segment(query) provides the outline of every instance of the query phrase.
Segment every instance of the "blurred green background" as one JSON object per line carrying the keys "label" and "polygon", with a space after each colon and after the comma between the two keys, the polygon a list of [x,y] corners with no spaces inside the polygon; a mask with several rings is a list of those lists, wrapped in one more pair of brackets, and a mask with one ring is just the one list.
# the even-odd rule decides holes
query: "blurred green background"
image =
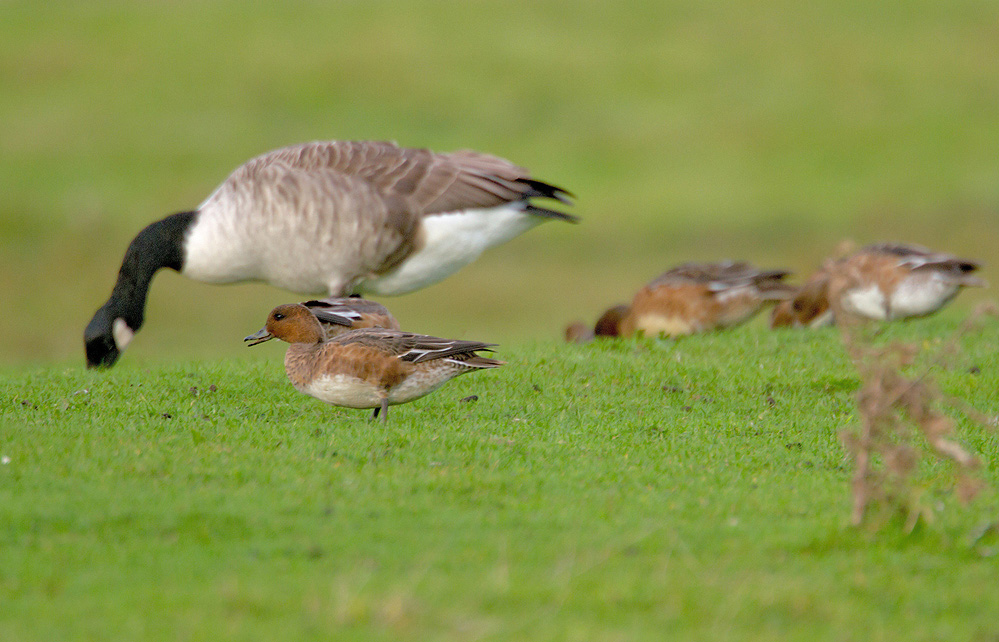
{"label": "blurred green background", "polygon": [[[82,329],[109,293],[127,242],[147,222],[196,206],[242,161],[278,146],[318,139],[383,139],[445,151],[468,147],[506,157],[576,194],[581,226],[549,223],[497,249],[441,284],[403,297],[384,299],[409,330],[502,342],[559,336],[567,320],[592,319],[609,304],[627,300],[640,285],[678,261],[732,257],[807,273],[844,238],[916,242],[986,261],[985,277],[996,283],[999,187],[999,5],[992,0],[878,2],[843,0],[592,2],[421,2],[413,0],[269,3],[240,1],[0,2],[0,285],[3,363],[82,361]],[[259,327],[271,305],[302,298],[264,285],[208,286],[164,270],[153,282],[146,326],[128,351],[131,359],[215,357],[242,352],[241,338]],[[962,294],[954,314],[988,292]]]}

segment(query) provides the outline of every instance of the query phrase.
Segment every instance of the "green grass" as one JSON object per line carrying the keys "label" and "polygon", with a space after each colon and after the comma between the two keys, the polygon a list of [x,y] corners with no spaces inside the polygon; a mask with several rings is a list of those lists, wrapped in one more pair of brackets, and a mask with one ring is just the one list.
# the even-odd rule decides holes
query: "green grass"
{"label": "green grass", "polygon": [[[738,257],[807,274],[844,238],[917,242],[987,261],[984,276],[995,283],[999,186],[999,80],[993,56],[999,5],[988,0],[892,3],[835,0],[607,2],[235,2],[0,2],[0,372],[0,538],[0,640],[148,639],[623,640],[621,639],[995,640],[995,537],[973,538],[996,518],[997,496],[990,490],[968,509],[949,500],[947,468],[927,464],[918,477],[936,519],[908,536],[892,526],[876,534],[849,529],[849,467],[836,433],[854,420],[855,377],[832,333],[767,333],[759,320],[746,329],[671,343],[643,342],[580,347],[554,343],[566,321],[596,316],[675,262]],[[197,205],[238,163],[269,149],[302,140],[373,137],[442,150],[470,147],[506,156],[578,194],[579,227],[550,223],[496,250],[436,287],[386,302],[408,330],[500,342],[507,367],[462,378],[429,398],[392,410],[388,426],[368,423],[364,412],[333,409],[295,393],[284,379],[274,345],[248,355],[239,339],[259,328],[271,306],[300,298],[262,285],[208,287],[165,272],[153,284],[146,325],[114,371],[84,372],[81,330],[108,294],[126,244],[149,221]],[[939,372],[945,389],[994,415],[996,323],[965,339],[967,360]],[[888,333],[933,344],[982,292],[968,292],[939,319],[890,327]],[[988,462],[982,474],[996,486],[996,435],[964,424],[959,438]]]}
{"label": "green grass", "polygon": [[[167,363],[129,359],[108,373],[87,372],[76,364],[1,372],[0,489],[0,638],[7,640],[145,639],[626,640],[671,638],[695,640],[994,639],[999,603],[993,587],[998,538],[975,536],[996,518],[999,494],[989,489],[968,507],[951,498],[948,468],[927,463],[916,477],[934,519],[908,535],[895,523],[874,532],[849,528],[849,464],[837,432],[856,421],[853,397],[859,383],[833,332],[773,332],[751,327],[672,342],[646,340],[581,346],[542,342],[500,348],[506,367],[461,378],[429,397],[391,410],[387,426],[367,421],[368,412],[333,408],[294,392],[281,371],[280,350],[272,344],[241,360]],[[999,330],[994,324],[961,340],[965,354],[936,373],[944,390],[994,414],[999,372],[992,357]],[[996,487],[999,435],[961,420],[958,439],[985,459],[982,476]],[[956,324],[943,318],[890,327],[883,338],[921,341],[932,351]]]}

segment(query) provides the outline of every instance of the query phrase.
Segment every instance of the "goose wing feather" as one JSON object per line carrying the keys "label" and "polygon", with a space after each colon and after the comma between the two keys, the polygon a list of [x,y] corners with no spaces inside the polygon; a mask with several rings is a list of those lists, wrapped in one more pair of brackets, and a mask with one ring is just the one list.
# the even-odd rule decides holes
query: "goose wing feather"
{"label": "goose wing feather", "polygon": [[308,143],[282,148],[254,158],[236,170],[230,178],[231,183],[248,183],[258,179],[265,167],[279,166],[293,172],[300,171],[313,180],[329,180],[332,175],[358,177],[379,193],[394,195],[414,205],[423,215],[475,208],[488,208],[515,201],[536,197],[548,197],[568,204],[568,193],[561,189],[531,178],[527,170],[499,157],[466,150],[449,153],[436,153],[420,148],[404,148],[390,142],[374,141],[330,141]]}

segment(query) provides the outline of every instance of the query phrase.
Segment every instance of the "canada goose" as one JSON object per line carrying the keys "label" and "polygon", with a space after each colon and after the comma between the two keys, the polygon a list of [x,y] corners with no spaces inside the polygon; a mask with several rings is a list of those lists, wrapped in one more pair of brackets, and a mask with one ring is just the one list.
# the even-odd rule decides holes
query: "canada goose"
{"label": "canada goose", "polygon": [[287,304],[276,307],[269,314],[264,328],[244,339],[253,345],[272,336],[290,343],[284,359],[286,372],[293,386],[299,391],[331,404],[351,408],[374,408],[374,419],[381,413],[383,422],[387,419],[388,406],[409,402],[432,392],[454,377],[475,370],[498,367],[504,363],[475,354],[479,351],[491,351],[493,344],[470,341],[450,340],[380,328],[351,330],[327,339],[317,318],[303,304]]}
{"label": "canada goose", "polygon": [[423,149],[402,148],[392,143],[335,141],[299,144],[266,153],[238,167],[196,210],[174,214],[143,228],[128,247],[110,298],[96,313],[84,331],[88,366],[112,366],[142,325],[149,284],[156,271],[165,266],[200,282],[219,283],[260,280],[292,291],[342,296],[367,292],[383,295],[399,295],[436,283],[478,257],[484,250],[509,240],[548,219],[576,222],[576,216],[533,205],[532,198],[548,198],[570,205],[568,191],[530,177],[528,171],[498,157],[465,150],[443,154]]}
{"label": "canada goose", "polygon": [[[795,290],[782,280],[790,273],[785,270],[761,270],[746,262],[723,261],[716,263],[686,263],[668,270],[638,291],[630,305],[616,305],[605,311],[596,324],[592,336],[629,336],[636,334],[678,336],[734,326],[750,319],[767,303],[787,299]],[[587,336],[571,325],[567,330],[567,339],[579,341]]]}
{"label": "canada goose", "polygon": [[867,246],[843,258],[828,260],[799,290],[794,297],[777,305],[770,321],[773,327],[792,326],[818,326],[834,322],[837,315],[883,321],[925,316],[939,310],[956,296],[962,287],[982,287],[986,285],[983,279],[971,274],[979,268],[978,262],[945,253],[935,252],[919,245],[896,243],[880,243]]}

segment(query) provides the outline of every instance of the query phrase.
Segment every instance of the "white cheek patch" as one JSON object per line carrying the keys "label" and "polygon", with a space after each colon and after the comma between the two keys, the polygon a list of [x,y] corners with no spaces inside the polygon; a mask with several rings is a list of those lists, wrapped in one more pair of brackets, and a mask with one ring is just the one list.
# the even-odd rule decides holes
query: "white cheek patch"
{"label": "white cheek patch", "polygon": [[112,334],[116,346],[119,351],[124,351],[134,336],[134,332],[122,318],[117,318],[113,321],[112,328]]}

